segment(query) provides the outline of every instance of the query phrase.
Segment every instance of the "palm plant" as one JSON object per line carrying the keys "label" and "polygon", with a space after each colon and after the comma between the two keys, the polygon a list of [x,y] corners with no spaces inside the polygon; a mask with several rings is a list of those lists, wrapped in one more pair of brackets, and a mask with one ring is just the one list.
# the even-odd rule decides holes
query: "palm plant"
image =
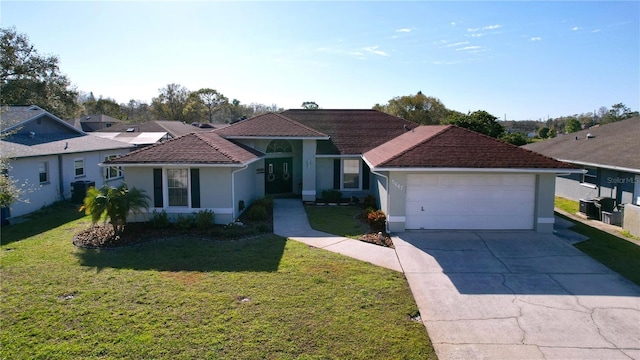
{"label": "palm plant", "polygon": [[112,187],[105,185],[98,189],[94,187],[87,189],[87,195],[84,200],[84,204],[80,207],[80,211],[85,211],[85,214],[90,215],[94,224],[104,217],[105,223],[108,219],[113,227],[115,237],[121,235],[124,230],[129,212],[140,213],[143,208],[148,210],[150,197],[146,195],[144,191],[136,188],[128,189],[125,183],[117,187]]}

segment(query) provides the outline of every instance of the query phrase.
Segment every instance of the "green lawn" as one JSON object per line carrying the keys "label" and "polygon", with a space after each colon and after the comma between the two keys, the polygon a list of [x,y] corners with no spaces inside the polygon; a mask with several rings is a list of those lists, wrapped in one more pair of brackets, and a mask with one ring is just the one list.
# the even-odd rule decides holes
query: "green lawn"
{"label": "green lawn", "polygon": [[555,196],[555,207],[559,208],[571,214],[576,214],[579,210],[579,202]]}
{"label": "green lawn", "polygon": [[305,206],[305,210],[307,214],[311,227],[316,230],[351,238],[357,238],[369,231],[368,225],[356,219],[357,216],[363,212],[362,208],[355,206]]}
{"label": "green lawn", "polygon": [[2,301],[0,307],[0,358],[21,359],[77,358],[258,359],[380,358],[399,359],[436,358],[423,325],[408,318],[418,310],[406,281],[402,274],[271,235],[251,240],[222,242],[188,239],[169,240],[113,250],[85,250],[76,248],[70,243],[73,234],[90,223],[87,217],[78,218],[73,209],[62,209],[52,214],[2,229],[0,268]]}

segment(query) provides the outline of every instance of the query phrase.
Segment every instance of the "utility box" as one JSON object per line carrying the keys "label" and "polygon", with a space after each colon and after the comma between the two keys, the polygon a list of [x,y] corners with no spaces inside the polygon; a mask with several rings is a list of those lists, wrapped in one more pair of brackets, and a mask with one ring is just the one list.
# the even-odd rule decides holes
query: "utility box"
{"label": "utility box", "polygon": [[596,205],[595,200],[591,199],[580,199],[579,206],[579,211],[590,219],[599,219],[599,210],[597,206]]}
{"label": "utility box", "polygon": [[91,187],[95,187],[95,181],[81,180],[83,181],[76,181],[71,183],[72,191],[71,201],[76,204],[79,204],[83,203],[85,196],[86,198],[87,190]]}

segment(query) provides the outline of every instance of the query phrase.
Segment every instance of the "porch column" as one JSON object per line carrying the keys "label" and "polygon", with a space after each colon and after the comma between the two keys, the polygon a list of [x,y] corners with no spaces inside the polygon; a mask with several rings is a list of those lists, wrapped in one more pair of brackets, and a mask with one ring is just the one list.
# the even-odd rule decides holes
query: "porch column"
{"label": "porch column", "polygon": [[316,161],[315,157],[316,153],[316,140],[303,140],[302,167],[302,197],[303,201],[316,201]]}

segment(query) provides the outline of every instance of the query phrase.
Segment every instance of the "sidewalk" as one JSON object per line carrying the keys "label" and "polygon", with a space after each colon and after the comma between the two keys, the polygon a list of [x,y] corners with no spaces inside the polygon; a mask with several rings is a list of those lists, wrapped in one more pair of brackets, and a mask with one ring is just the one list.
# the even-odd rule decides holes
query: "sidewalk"
{"label": "sidewalk", "polygon": [[[596,229],[606,232],[623,240],[628,241],[637,245],[640,246],[640,240],[635,239],[626,237],[621,234],[622,228],[617,226],[611,225],[595,220],[586,219],[574,214],[569,213],[557,207],[553,210],[557,213],[567,218],[576,223],[581,223]],[[556,216],[556,221],[558,221],[558,216]]]}
{"label": "sidewalk", "polygon": [[299,199],[274,199],[273,219],[274,233],[308,245],[340,254],[376,265],[400,272],[403,272],[402,268],[394,249],[380,246],[338,236],[314,230],[310,226],[307,216],[302,203]]}

